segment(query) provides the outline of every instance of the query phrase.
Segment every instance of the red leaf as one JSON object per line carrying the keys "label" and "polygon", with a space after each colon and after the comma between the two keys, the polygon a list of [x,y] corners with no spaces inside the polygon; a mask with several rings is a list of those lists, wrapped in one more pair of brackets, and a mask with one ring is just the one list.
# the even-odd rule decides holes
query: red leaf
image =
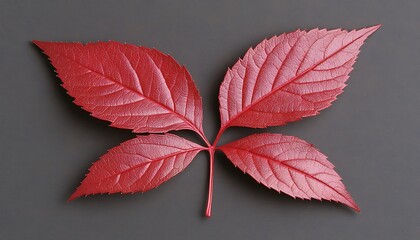
{"label": "red leaf", "polygon": [[236,166],[253,177],[257,181],[268,187],[287,194],[293,197],[305,199],[322,199],[340,202],[359,212],[359,208],[346,190],[339,175],[333,170],[334,166],[328,161],[326,156],[321,153],[309,143],[295,137],[269,133],[252,135],[226,145],[219,147]]}
{"label": "red leaf", "polygon": [[157,135],[137,136],[137,138],[124,142],[121,145],[110,150],[96,162],[92,166],[89,173],[78,188],[68,200],[72,200],[83,195],[103,193],[115,193],[119,192],[124,193],[144,192],[153,189],[182,171],[188,166],[197,153],[205,148],[175,135],[169,134]]}
{"label": "red leaf", "polygon": [[295,32],[281,35],[262,42],[253,49],[249,49],[245,56],[229,69],[221,86],[219,95],[221,122],[221,132],[231,126],[240,126],[260,128],[285,124],[289,122],[298,120],[304,117],[316,115],[319,111],[330,106],[332,101],[342,92],[349,74],[365,39],[381,26],[375,26],[356,31],[334,30],[330,31],[315,29],[308,32],[299,30]]}
{"label": "red leaf", "polygon": [[140,136],[112,149],[91,167],[89,173],[69,200],[85,195],[101,193],[130,193],[147,191],[160,185],[186,168],[199,151],[208,150],[210,157],[208,198],[206,216],[210,216],[212,203],[214,154],[216,149],[222,150],[235,165],[264,185],[294,197],[305,199],[322,199],[340,202],[358,211],[358,207],[346,190],[339,176],[325,156],[311,145],[295,137],[272,134],[256,134],[217,148],[217,143],[225,130],[231,126],[239,126],[259,128],[284,124],[317,114],[321,110],[328,107],[343,90],[363,42],[380,27],[376,26],[355,31],[315,29],[308,32],[299,30],[295,32],[273,37],[252,48],[227,72],[219,92],[221,126],[214,142],[210,144],[204,134],[202,126],[202,105],[201,98],[187,70],[169,56],[152,49],[114,42],[85,44],[34,41],[49,57],[69,94],[75,98],[75,102],[94,116],[111,122],[111,126],[130,129],[136,132],[165,132],[173,130],[189,129],[198,133],[207,144],[205,148],[173,134]]}
{"label": "red leaf", "polygon": [[63,82],[63,86],[71,96],[75,98],[75,103],[91,113],[95,117],[112,122],[111,126],[122,128],[131,129],[135,132],[165,132],[173,130],[188,129],[195,131],[202,135],[202,103],[201,98],[187,70],[181,66],[171,57],[153,49],[115,42],[100,42],[83,45],[79,43],[67,43],[34,41],[49,57],[52,64],[56,69],[59,77]]}

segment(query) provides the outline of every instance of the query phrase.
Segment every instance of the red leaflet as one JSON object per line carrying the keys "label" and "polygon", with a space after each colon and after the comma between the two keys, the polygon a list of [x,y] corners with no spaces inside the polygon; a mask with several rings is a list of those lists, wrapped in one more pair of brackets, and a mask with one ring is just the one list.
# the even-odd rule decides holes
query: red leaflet
{"label": "red leaflet", "polygon": [[328,107],[343,90],[346,81],[359,52],[359,49],[367,37],[377,30],[380,26],[376,26],[355,31],[335,30],[330,31],[315,29],[308,32],[299,30],[295,32],[281,35],[262,42],[254,49],[249,49],[245,56],[229,69],[221,86],[219,95],[221,122],[222,127],[219,135],[227,128],[231,126],[239,126],[259,128],[281,125],[309,116],[316,115],[319,111]]}
{"label": "red leaflet", "polygon": [[197,153],[205,148],[175,135],[169,134],[159,135],[137,136],[137,138],[124,142],[119,146],[112,149],[93,164],[89,173],[76,191],[68,200],[72,200],[83,195],[87,195],[101,193],[127,193],[144,192],[157,187],[183,170],[188,166]]}
{"label": "red leaflet", "polygon": [[90,172],[69,200],[85,195],[104,193],[129,193],[149,191],[185,169],[199,151],[208,150],[210,157],[209,189],[206,216],[210,216],[212,203],[214,152],[221,149],[235,165],[264,185],[297,198],[327,200],[341,202],[359,212],[359,208],[346,190],[339,176],[325,156],[311,145],[295,137],[272,134],[256,134],[219,147],[217,143],[226,129],[232,126],[260,128],[281,125],[317,114],[321,110],[328,107],[343,90],[361,47],[367,37],[377,30],[379,25],[355,31],[315,29],[308,32],[300,30],[271,38],[250,49],[227,73],[221,86],[219,95],[221,126],[214,142],[210,144],[202,129],[202,105],[201,98],[188,71],[169,56],[152,49],[114,42],[100,42],[83,45],[79,43],[59,43],[34,41],[49,57],[69,94],[75,98],[75,102],[96,117],[111,122],[111,126],[130,129],[138,133],[144,132],[155,133],[186,129],[195,131],[208,146],[201,146],[172,134],[139,136],[112,149],[91,167]]}
{"label": "red leaflet", "polygon": [[52,64],[56,69],[59,77],[63,82],[63,86],[71,96],[75,98],[75,103],[91,113],[95,117],[112,122],[111,126],[122,128],[131,129],[135,132],[165,132],[173,130],[189,129],[202,134],[202,105],[201,98],[190,75],[186,69],[182,67],[171,57],[153,49],[115,42],[100,42],[83,45],[79,43],[66,43],[33,41],[37,46],[41,48],[50,59]]}
{"label": "red leaflet", "polygon": [[321,199],[337,201],[347,205],[357,211],[360,210],[347,191],[346,191],[339,175],[333,170],[334,166],[328,161],[326,156],[321,153],[309,143],[295,137],[269,133],[265,134],[255,134],[225,145],[219,148],[225,153],[235,166],[250,175],[257,181],[266,186],[294,197],[305,199]]}

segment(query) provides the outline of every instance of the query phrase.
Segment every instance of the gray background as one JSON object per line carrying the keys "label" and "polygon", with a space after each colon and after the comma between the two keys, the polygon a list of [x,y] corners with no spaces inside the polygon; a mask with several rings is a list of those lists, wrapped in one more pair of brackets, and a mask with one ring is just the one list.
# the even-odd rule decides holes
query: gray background
{"label": "gray background", "polygon": [[[0,108],[0,239],[367,239],[418,239],[420,232],[419,168],[420,102],[418,70],[420,66],[420,1],[354,1],[203,1],[199,2],[177,1],[4,1],[0,2]],[[67,198],[81,181],[89,166],[108,149],[134,136],[128,131],[108,127],[107,123],[93,118],[72,103],[61,87],[45,57],[29,42],[33,39],[59,41],[79,41],[114,40],[157,48],[172,55],[189,69],[203,97],[205,118],[205,133],[213,140],[219,124],[217,93],[225,72],[247,49],[267,37],[297,29],[309,29],[317,27],[354,29],[379,23],[384,26],[365,43],[349,81],[349,85],[333,106],[318,116],[281,127],[259,130],[233,128],[223,137],[222,143],[256,132],[270,131],[298,136],[314,144],[323,151],[336,166],[350,192],[362,209],[360,215],[336,203],[297,200],[264,188],[235,168],[219,153],[216,160],[213,216],[210,220],[203,217],[208,177],[208,156],[201,152],[187,170],[157,189],[147,193],[130,195],[96,196],[66,203]],[[189,139],[198,140],[195,135],[183,132]]]}

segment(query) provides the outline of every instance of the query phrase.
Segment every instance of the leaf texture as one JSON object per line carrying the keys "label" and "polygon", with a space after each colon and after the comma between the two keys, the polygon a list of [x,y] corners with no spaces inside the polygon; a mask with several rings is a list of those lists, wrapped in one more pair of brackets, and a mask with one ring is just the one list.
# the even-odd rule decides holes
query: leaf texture
{"label": "leaf texture", "polygon": [[265,133],[252,135],[231,143],[218,147],[224,152],[234,165],[246,173],[250,175],[257,181],[268,187],[287,194],[295,198],[309,199],[330,200],[345,204],[359,212],[359,208],[345,188],[339,175],[333,170],[334,166],[328,161],[326,156],[320,152],[310,144],[296,137]]}
{"label": "leaf texture", "polygon": [[199,152],[205,148],[185,139],[172,134],[158,135],[154,135],[141,136],[123,143],[119,146],[112,149],[93,164],[85,178],[77,189],[68,200],[71,200],[84,195],[103,193],[127,193],[144,192],[154,188],[173,177],[185,169]]}
{"label": "leaf texture", "polygon": [[299,30],[292,33],[283,34],[262,42],[253,49],[249,49],[245,56],[236,63],[227,73],[221,86],[219,95],[221,122],[222,130],[231,126],[241,126],[257,128],[282,125],[306,117],[316,115],[319,111],[328,107],[343,90],[347,79],[361,47],[367,37],[377,30],[381,26],[375,26],[355,31],[315,29],[308,32]]}
{"label": "leaf texture", "polygon": [[202,101],[198,91],[188,71],[171,57],[156,50],[112,41],[83,44],[75,43],[33,41],[49,58],[69,95],[75,98],[74,102],[97,118],[109,121],[113,127],[129,129],[137,133],[164,133],[169,131],[186,129],[197,132],[205,143],[204,147],[172,134],[155,134],[138,136],[110,150],[93,164],[85,178],[69,200],[92,194],[144,192],[155,188],[184,170],[201,150],[209,151],[209,182],[206,216],[211,216],[213,187],[213,169],[216,149],[222,150],[233,164],[265,186],[287,194],[295,198],[326,200],[340,202],[359,212],[359,209],[326,156],[308,143],[295,137],[276,134],[255,134],[218,147],[218,142],[227,128],[234,126],[261,128],[280,125],[318,114],[320,110],[327,108],[343,90],[356,59],[365,40],[380,27],[379,25],[354,31],[317,29],[287,33],[265,40],[247,52],[226,74],[219,91],[221,126],[212,145],[207,139],[202,128],[203,114]]}
{"label": "leaf texture", "polygon": [[87,44],[33,41],[37,46],[41,48],[50,59],[52,64],[56,69],[58,76],[63,82],[63,86],[75,100],[74,102],[97,118],[110,121],[112,126],[120,128],[130,129],[136,132],[165,132],[173,130],[188,129],[202,133],[202,102],[199,93],[186,68],[181,66],[171,57],[153,49],[115,42],[100,42]]}

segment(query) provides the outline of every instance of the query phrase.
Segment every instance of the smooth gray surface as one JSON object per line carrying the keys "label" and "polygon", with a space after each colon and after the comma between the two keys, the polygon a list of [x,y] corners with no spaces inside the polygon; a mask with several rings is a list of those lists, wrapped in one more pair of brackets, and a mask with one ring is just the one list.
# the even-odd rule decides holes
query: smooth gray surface
{"label": "smooth gray surface", "polygon": [[[420,30],[420,1],[354,1],[226,1],[222,2],[154,1],[4,1],[0,1],[0,108],[0,239],[297,239],[417,239],[420,235],[420,159],[419,136],[420,111],[419,104]],[[335,203],[297,200],[264,188],[236,169],[220,153],[215,164],[215,185],[212,219],[204,219],[203,215],[206,198],[208,171],[208,157],[201,152],[187,170],[159,188],[148,193],[125,196],[97,196],[66,203],[66,199],[82,179],[91,163],[113,146],[134,136],[128,131],[111,128],[74,105],[61,87],[45,57],[29,42],[33,39],[59,41],[78,41],[115,40],[157,48],[172,55],[189,69],[203,97],[206,134],[213,140],[219,124],[217,93],[226,69],[245,53],[246,49],[267,37],[289,31],[318,27],[354,29],[379,23],[384,26],[368,40],[362,50],[345,92],[333,106],[318,116],[282,127],[271,128],[267,131],[296,135],[314,144],[325,153],[336,166],[350,192],[363,210],[359,215]],[[265,131],[235,128],[228,131],[221,141],[226,142],[254,132]]]}

